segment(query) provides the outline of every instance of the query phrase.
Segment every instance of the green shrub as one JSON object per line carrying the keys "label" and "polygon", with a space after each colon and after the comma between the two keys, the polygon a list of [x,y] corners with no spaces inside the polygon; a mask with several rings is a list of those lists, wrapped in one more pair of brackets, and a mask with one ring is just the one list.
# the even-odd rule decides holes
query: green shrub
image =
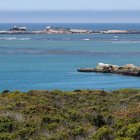
{"label": "green shrub", "polygon": [[18,91],[20,90],[16,90],[12,92],[15,94],[21,94],[23,92]]}
{"label": "green shrub", "polygon": [[117,120],[114,125],[114,128],[118,130],[119,130],[124,126],[123,121],[124,120]]}
{"label": "green shrub", "polygon": [[0,117],[0,132],[11,132],[15,130],[16,128],[16,123],[12,118],[8,117]]}
{"label": "green shrub", "polygon": [[102,115],[97,115],[97,116],[93,118],[92,122],[95,126],[99,127],[103,127],[101,126],[106,125],[105,121]]}
{"label": "green shrub", "polygon": [[128,130],[126,132],[126,136],[130,137],[131,138],[135,138],[133,139],[139,140],[140,138],[140,123],[136,123],[138,124],[133,124],[128,126],[127,128]]}
{"label": "green shrub", "polygon": [[135,89],[127,88],[125,89],[121,89],[117,91],[117,92],[125,94],[129,94],[134,93],[135,94],[139,92],[140,92],[140,90],[139,89]]}
{"label": "green shrub", "polygon": [[42,120],[42,124],[46,124],[55,123],[61,123],[62,122],[64,118],[59,115],[47,115],[43,117]]}
{"label": "green shrub", "polygon": [[69,119],[72,121],[78,121],[82,118],[81,117],[79,113],[78,110],[72,109],[70,109],[69,112]]}
{"label": "green shrub", "polygon": [[81,126],[74,126],[76,127],[72,130],[72,134],[76,136],[80,135],[84,135],[85,131],[85,129]]}
{"label": "green shrub", "polygon": [[132,138],[136,140],[139,140],[140,138],[140,123],[136,123],[138,124],[131,124],[127,126],[122,128],[122,129],[117,132],[117,135],[121,137],[127,137]]}
{"label": "green shrub", "polygon": [[13,134],[9,133],[0,133],[0,140],[14,140],[16,138]]}
{"label": "green shrub", "polygon": [[6,94],[4,93],[9,93],[11,91],[7,90],[5,90],[1,93]]}
{"label": "green shrub", "polygon": [[62,93],[64,93],[60,90],[56,90],[58,89],[54,90],[53,89],[52,93],[58,95]]}
{"label": "green shrub", "polygon": [[56,129],[59,125],[58,123],[53,123],[55,122],[48,124],[47,123],[46,128],[51,131],[52,130]]}
{"label": "green shrub", "polygon": [[116,140],[134,140],[134,139],[126,137],[119,137],[121,138],[116,138]]}
{"label": "green shrub", "polygon": [[109,127],[108,126],[104,126],[99,129],[98,130],[93,137],[93,140],[113,140],[114,138],[114,134],[113,130]]}
{"label": "green shrub", "polygon": [[68,140],[68,134],[65,132],[58,132],[60,133],[56,133],[52,136],[46,139],[49,140]]}
{"label": "green shrub", "polygon": [[124,137],[126,137],[125,132],[126,134],[127,129],[128,128],[125,127],[121,128],[118,132],[117,130],[117,134],[116,132],[117,136]]}
{"label": "green shrub", "polygon": [[17,134],[19,135],[17,136],[20,136],[22,138],[26,138],[31,136],[35,133],[35,129],[30,127],[26,128],[20,128]]}

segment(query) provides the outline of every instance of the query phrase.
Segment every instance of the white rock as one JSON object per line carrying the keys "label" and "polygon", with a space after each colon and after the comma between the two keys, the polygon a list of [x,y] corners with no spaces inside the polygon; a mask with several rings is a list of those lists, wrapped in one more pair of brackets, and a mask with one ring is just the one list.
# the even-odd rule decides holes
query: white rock
{"label": "white rock", "polygon": [[128,65],[124,65],[123,67],[128,68],[139,68],[135,66],[136,65],[130,64],[126,64]]}

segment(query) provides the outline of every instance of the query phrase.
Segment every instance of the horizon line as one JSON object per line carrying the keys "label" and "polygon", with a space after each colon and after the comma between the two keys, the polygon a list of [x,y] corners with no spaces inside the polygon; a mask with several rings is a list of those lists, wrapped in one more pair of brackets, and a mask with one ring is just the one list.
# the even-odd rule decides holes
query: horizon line
{"label": "horizon line", "polygon": [[98,23],[94,22],[78,22],[80,23],[76,22],[31,22],[33,23],[29,22],[7,22],[3,23],[5,22],[1,23],[0,21],[0,24],[140,24],[140,22],[96,22]]}
{"label": "horizon line", "polygon": [[125,9],[111,10],[90,10],[86,9],[88,10],[84,9],[86,10],[0,10],[0,12],[49,12],[47,11],[52,12],[58,11],[57,12],[59,11],[64,12],[62,11],[75,12],[83,12],[81,11],[86,12],[108,12],[112,11],[116,12],[114,11],[118,12],[120,11],[124,12],[126,11],[135,12],[140,11],[140,9],[127,10]]}

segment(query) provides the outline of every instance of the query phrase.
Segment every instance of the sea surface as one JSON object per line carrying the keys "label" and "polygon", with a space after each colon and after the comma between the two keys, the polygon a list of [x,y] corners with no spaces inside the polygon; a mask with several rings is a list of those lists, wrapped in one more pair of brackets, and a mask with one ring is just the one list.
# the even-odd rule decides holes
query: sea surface
{"label": "sea surface", "polygon": [[[81,73],[77,72],[78,68],[92,67],[96,67],[97,64],[101,62],[104,63],[108,63],[118,65],[132,64],[140,66],[140,34],[75,34],[63,35],[25,34],[23,35],[19,34],[15,35],[0,35],[0,92],[6,89],[11,90],[17,90],[26,91],[34,89],[43,90],[48,90],[57,89],[64,90],[87,89],[95,89],[110,90],[114,90],[122,88],[140,88],[140,77],[123,76],[119,75],[112,74],[92,73]],[[22,26],[26,26],[30,30],[41,30],[48,26],[71,28],[88,29],[96,30],[115,29],[140,30],[140,24],[50,24],[0,24],[0,30],[6,30],[10,29],[14,25]]]}

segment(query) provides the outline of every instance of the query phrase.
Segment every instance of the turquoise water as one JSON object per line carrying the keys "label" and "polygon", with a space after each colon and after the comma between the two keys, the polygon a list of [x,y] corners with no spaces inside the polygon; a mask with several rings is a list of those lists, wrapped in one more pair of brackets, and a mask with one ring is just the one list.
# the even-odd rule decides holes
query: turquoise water
{"label": "turquoise water", "polygon": [[[78,73],[76,69],[83,67],[96,67],[97,63],[101,62],[104,63],[109,63],[119,65],[124,65],[130,63],[132,63],[136,65],[140,65],[140,35],[136,34],[132,35],[119,34],[113,35],[98,35],[100,34],[87,35],[76,34],[74,35],[0,35],[0,91],[7,89],[12,90],[20,90],[25,91],[33,89],[45,89],[49,90],[54,89],[70,90],[79,89],[100,89],[111,90],[123,88],[140,88],[140,77],[135,77],[123,76],[110,74],[92,73]],[[98,27],[98,29],[107,28],[114,29],[139,29],[140,24],[86,24],[65,24],[60,26],[71,27],[88,28],[93,29]],[[44,27],[44,24],[27,24],[34,29],[36,28],[40,29]],[[0,24],[0,27],[9,28],[11,24]]]}

